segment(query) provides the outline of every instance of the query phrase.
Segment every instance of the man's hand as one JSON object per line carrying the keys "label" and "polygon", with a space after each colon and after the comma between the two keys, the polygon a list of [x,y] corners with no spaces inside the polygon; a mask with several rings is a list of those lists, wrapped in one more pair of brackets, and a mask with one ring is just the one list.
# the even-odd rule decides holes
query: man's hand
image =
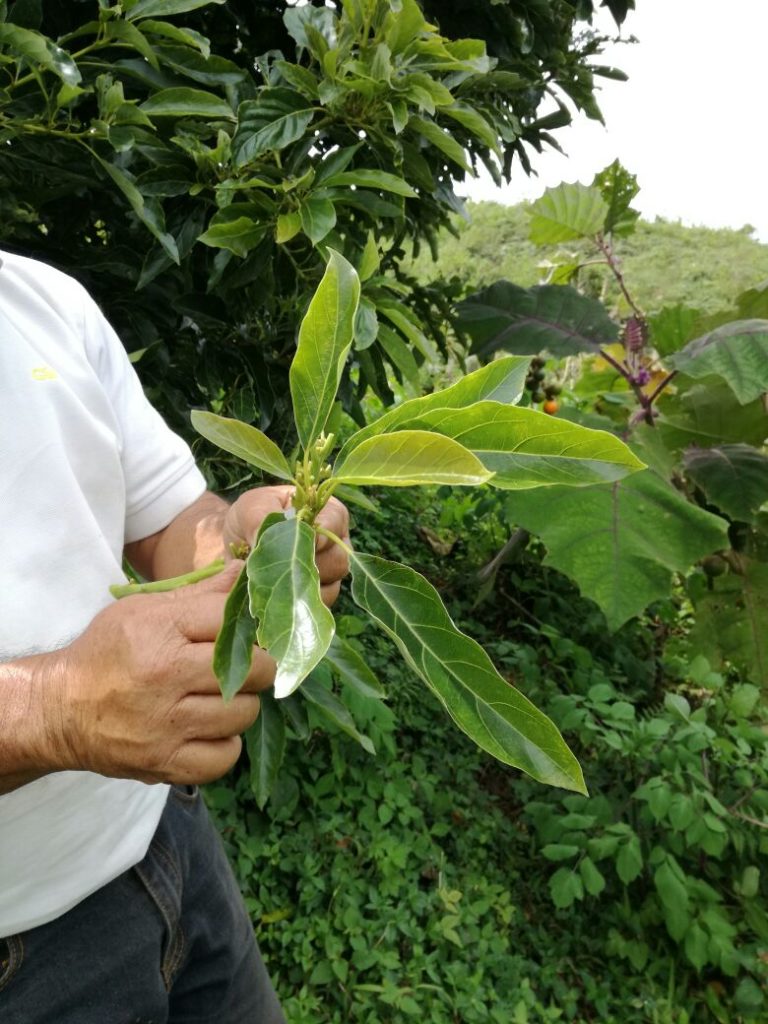
{"label": "man's hand", "polygon": [[[261,524],[269,513],[286,511],[290,507],[294,489],[290,484],[256,488],[245,493],[230,507],[224,519],[223,530],[224,542],[229,552],[231,544],[236,548],[243,544],[251,546]],[[338,596],[342,579],[349,571],[348,557],[342,548],[323,535],[319,535],[316,548],[316,559],[320,575],[322,597],[327,606],[332,605]],[[349,545],[349,518],[347,508],[335,498],[331,498],[317,518],[317,522]]]}
{"label": "man's hand", "polygon": [[84,769],[110,776],[152,782],[202,783],[219,778],[236,762],[241,749],[240,735],[253,723],[259,712],[258,692],[273,685],[275,662],[264,652],[255,648],[252,670],[241,692],[225,704],[211,666],[213,644],[222,620],[225,600],[241,566],[235,562],[218,576],[172,592],[125,598],[101,611],[82,635],[68,647],[49,656],[54,665],[38,695],[45,717],[43,760],[47,771]]}

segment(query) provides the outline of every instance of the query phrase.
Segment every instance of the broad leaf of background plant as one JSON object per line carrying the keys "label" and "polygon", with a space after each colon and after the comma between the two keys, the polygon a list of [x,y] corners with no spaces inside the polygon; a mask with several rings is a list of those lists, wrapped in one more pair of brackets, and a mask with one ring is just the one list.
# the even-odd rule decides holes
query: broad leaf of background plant
{"label": "broad leaf of background plant", "polygon": [[285,751],[286,735],[285,720],[273,694],[268,690],[260,695],[260,713],[255,722],[245,734],[246,745],[250,766],[251,787],[258,806],[263,809],[271,792],[280,769]]}
{"label": "broad leaf of background plant", "polygon": [[731,572],[712,581],[712,590],[703,589],[701,580],[692,596],[696,611],[696,622],[690,638],[694,650],[703,652],[715,666],[719,666],[728,661],[745,671],[750,679],[764,688],[768,687],[768,564],[742,559],[744,575]]}
{"label": "broad leaf of background plant", "polygon": [[712,375],[720,376],[727,382],[741,404],[747,404],[768,391],[768,320],[742,320],[722,326],[688,344],[669,359],[670,365],[691,377],[698,379]]}
{"label": "broad leaf of background plant", "polygon": [[[674,450],[681,450],[693,445],[709,447],[725,443],[743,443],[760,446],[768,436],[768,420],[762,397],[742,406],[731,389],[724,381],[716,377],[709,377],[679,395],[664,394],[657,405],[661,415],[657,423],[659,433],[668,447]],[[687,387],[691,382],[675,378],[675,386]]]}
{"label": "broad leaf of background plant", "polygon": [[679,304],[665,307],[648,317],[651,344],[662,357],[669,355],[683,348],[694,336],[694,332],[701,315],[699,310]]}
{"label": "broad leaf of background plant", "polygon": [[523,489],[545,485],[565,484],[582,486],[619,479],[645,466],[629,448],[613,434],[606,431],[597,431],[526,408],[517,408],[493,402],[480,402],[467,408],[454,410],[436,409],[412,421],[406,421],[399,429],[434,431],[454,439],[477,456],[485,467],[494,474],[490,485],[504,489]]}
{"label": "broad leaf of background plant", "polygon": [[275,697],[280,698],[292,693],[326,654],[334,633],[334,617],[321,600],[319,575],[314,557],[315,535],[311,527],[294,516],[272,525],[262,533],[247,561],[251,615],[258,621],[257,643],[276,660]]}
{"label": "broad leaf of background plant", "polygon": [[754,522],[760,506],[768,500],[768,457],[750,445],[736,444],[715,446],[707,449],[693,448],[684,453],[683,463],[686,474],[702,489],[708,501],[733,519],[746,522]]}
{"label": "broad leaf of background plant", "polygon": [[454,384],[440,391],[406,401],[385,413],[381,417],[354,434],[344,445],[339,455],[340,463],[352,449],[369,437],[394,430],[402,423],[437,408],[462,408],[483,400],[514,404],[518,402],[524,391],[530,360],[524,357],[508,356],[495,360],[486,366],[463,377]]}
{"label": "broad leaf of background plant", "polygon": [[302,444],[306,449],[323,431],[336,397],[343,368],[353,337],[355,316],[360,294],[360,283],[354,268],[337,252],[329,249],[330,257],[326,270],[300,327],[297,350],[290,368],[290,388],[298,434]]}
{"label": "broad leaf of background plant", "polygon": [[293,480],[293,475],[287,461],[278,447],[261,431],[246,423],[205,411],[193,410],[191,414],[192,425],[199,433],[214,444],[267,473],[280,479]]}
{"label": "broad leaf of background plant", "polygon": [[406,661],[441,701],[456,724],[482,748],[503,762],[518,767],[539,781],[584,793],[585,789],[581,769],[552,722],[516,689],[499,675],[487,655],[477,643],[457,630],[444,607],[436,590],[421,576],[409,567],[371,555],[353,553],[351,558],[354,601],[373,618],[396,643]]}
{"label": "broad leaf of background plant", "polygon": [[727,545],[727,527],[725,521],[702,510],[685,500],[672,486],[649,469],[610,485],[578,489],[556,487],[520,492],[508,502],[509,519],[541,537],[548,550],[545,561],[570,577],[584,595],[598,603],[614,631],[654,600],[668,595],[674,571],[684,572],[700,558]]}
{"label": "broad leaf of background plant", "polygon": [[541,198],[531,205],[528,211],[530,216],[529,238],[534,244],[550,244],[593,236],[604,230],[609,208],[599,189],[577,183],[563,183],[556,187],[548,189]]}
{"label": "broad leaf of background plant", "polygon": [[433,484],[452,485],[480,485],[489,480],[492,474],[474,454],[452,439],[426,430],[403,430],[392,433],[374,435],[353,448],[341,463],[334,467],[333,478],[348,484],[359,485],[407,486]]}
{"label": "broad leaf of background plant", "polygon": [[526,289],[505,281],[500,281],[469,297],[458,305],[458,328],[472,338],[472,351],[484,358],[499,349],[522,355],[533,355],[545,350],[560,358],[584,352],[598,353],[601,347],[616,340],[619,330],[598,300],[582,295],[571,287],[551,285],[536,286]]}
{"label": "broad leaf of background plant", "polygon": [[240,689],[245,681],[252,663],[254,646],[256,642],[256,623],[250,613],[249,606],[247,570],[244,566],[228,596],[225,605],[222,624],[215,642],[213,660],[213,668],[225,700],[231,699]]}

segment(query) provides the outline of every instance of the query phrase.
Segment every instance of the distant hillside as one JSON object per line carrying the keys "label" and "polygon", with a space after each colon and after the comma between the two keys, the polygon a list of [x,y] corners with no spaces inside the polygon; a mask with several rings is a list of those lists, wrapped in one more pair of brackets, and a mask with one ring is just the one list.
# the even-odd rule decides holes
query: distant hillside
{"label": "distant hillside", "polygon": [[[640,222],[634,235],[617,243],[625,277],[635,298],[648,313],[665,305],[679,303],[710,311],[730,306],[734,296],[768,278],[768,246],[751,239],[747,228],[740,230],[687,227],[658,219],[654,222]],[[425,283],[436,278],[458,276],[471,290],[505,278],[526,287],[541,281],[538,264],[560,253],[578,251],[575,242],[555,247],[537,247],[527,240],[528,228],[527,203],[511,207],[489,202],[469,204],[470,223],[456,218],[458,239],[445,232],[440,238],[439,261],[435,265],[426,249],[408,267]]]}

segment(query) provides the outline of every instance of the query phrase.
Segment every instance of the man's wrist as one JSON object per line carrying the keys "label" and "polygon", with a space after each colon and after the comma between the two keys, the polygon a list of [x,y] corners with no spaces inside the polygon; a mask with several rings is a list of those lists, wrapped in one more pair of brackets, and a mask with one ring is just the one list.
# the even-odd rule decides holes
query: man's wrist
{"label": "man's wrist", "polygon": [[8,792],[47,774],[70,767],[64,754],[62,701],[61,697],[64,667],[57,651],[21,659],[0,665],[0,688],[4,697],[0,708],[0,793]]}

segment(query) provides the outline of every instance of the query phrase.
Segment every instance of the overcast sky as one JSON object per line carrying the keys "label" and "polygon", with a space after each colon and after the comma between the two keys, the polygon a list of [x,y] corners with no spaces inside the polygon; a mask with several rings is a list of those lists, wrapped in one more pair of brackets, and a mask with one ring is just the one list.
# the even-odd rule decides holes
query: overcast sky
{"label": "overcast sky", "polygon": [[[555,134],[568,157],[553,152],[532,158],[540,177],[527,180],[518,165],[511,185],[497,191],[489,178],[471,183],[463,190],[473,198],[511,203],[540,196],[545,188],[565,180],[589,183],[596,172],[617,158],[638,177],[641,191],[633,205],[649,220],[658,215],[687,224],[739,228],[748,223],[756,227],[756,236],[768,244],[768,131],[768,0],[637,0],[637,9],[628,16],[622,33],[638,37],[636,45],[612,47],[598,62],[620,66],[630,77],[624,84],[601,78],[600,103],[607,127],[579,116],[574,125]],[[599,24],[613,34],[616,25],[601,13]]]}

